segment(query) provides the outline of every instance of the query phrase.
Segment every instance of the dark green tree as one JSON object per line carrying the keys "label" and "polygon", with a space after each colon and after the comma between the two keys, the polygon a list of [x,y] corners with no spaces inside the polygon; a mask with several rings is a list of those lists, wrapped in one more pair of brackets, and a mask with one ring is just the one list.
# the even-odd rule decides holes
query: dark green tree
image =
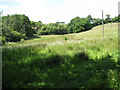
{"label": "dark green tree", "polygon": [[110,23],[111,21],[110,15],[108,14],[106,14],[105,24],[106,23]]}
{"label": "dark green tree", "polygon": [[[29,38],[33,36],[33,32],[31,26],[30,21],[28,17],[24,15],[20,15],[16,14],[15,15],[11,15],[3,16],[2,19],[2,36],[5,36],[6,37],[6,41],[10,41],[11,42],[12,41],[17,42],[15,41],[20,41],[20,39],[16,38],[16,35],[18,35],[18,38],[20,34],[21,36],[20,37],[21,39],[22,35],[24,35]],[[15,40],[10,40],[13,39],[13,37],[17,39]]]}

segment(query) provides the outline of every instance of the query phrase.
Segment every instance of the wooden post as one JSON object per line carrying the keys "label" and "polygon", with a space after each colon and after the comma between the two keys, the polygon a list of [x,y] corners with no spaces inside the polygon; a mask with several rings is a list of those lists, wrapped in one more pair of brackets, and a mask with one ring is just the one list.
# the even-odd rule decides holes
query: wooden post
{"label": "wooden post", "polygon": [[102,26],[103,32],[103,40],[104,38],[104,18],[103,9],[102,12],[102,22],[103,28]]}

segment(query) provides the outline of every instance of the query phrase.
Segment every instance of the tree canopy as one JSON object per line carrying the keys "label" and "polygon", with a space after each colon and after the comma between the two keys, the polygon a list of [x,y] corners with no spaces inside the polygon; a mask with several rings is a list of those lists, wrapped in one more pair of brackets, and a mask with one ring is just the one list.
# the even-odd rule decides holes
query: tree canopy
{"label": "tree canopy", "polygon": [[[2,34],[6,39],[6,41],[17,41],[12,39],[17,39],[15,38],[16,37],[12,38],[14,34],[18,34],[16,35],[20,34],[19,38],[20,36],[22,39],[23,34],[24,35],[28,38],[32,36],[33,34],[33,30],[32,32],[30,21],[28,17],[24,15],[20,15],[14,14],[16,15],[11,15],[3,16],[2,19]],[[18,41],[20,41],[19,39]]]}
{"label": "tree canopy", "polygon": [[[43,35],[58,34],[58,35],[72,33],[76,33],[84,31],[89,30],[95,26],[103,24],[102,23],[102,19],[98,18],[94,18],[90,15],[89,15],[85,18],[78,17],[78,16],[74,18],[69,22],[71,23],[65,24],[65,22],[58,22],[54,23],[44,24],[40,21],[36,22],[32,21],[29,20],[28,16],[23,15],[19,14],[15,14],[13,15],[2,16],[2,37],[3,37],[2,39],[3,43],[8,42],[18,42],[22,40],[20,39],[25,39],[25,40],[30,38],[34,36],[35,34],[39,35]],[[113,18],[111,18],[109,14],[106,14],[106,18],[104,19],[104,23],[119,22],[120,22],[120,15],[117,16]]]}

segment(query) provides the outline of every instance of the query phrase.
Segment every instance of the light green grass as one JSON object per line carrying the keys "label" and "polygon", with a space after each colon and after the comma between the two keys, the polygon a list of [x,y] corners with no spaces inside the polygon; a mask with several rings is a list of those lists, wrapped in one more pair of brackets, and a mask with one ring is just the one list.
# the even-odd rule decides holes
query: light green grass
{"label": "light green grass", "polygon": [[24,40],[19,43],[9,43],[4,46],[3,47],[3,87],[28,87],[32,88],[57,87],[66,88],[64,87],[71,88],[69,87],[86,88],[118,88],[118,66],[119,68],[118,59],[118,26],[117,22],[112,24],[106,24],[105,27],[105,38],[103,41],[102,36],[102,26],[98,26],[88,31],[74,34],[58,35],[48,35],[40,36],[40,38],[35,38],[30,40],[24,41]]}
{"label": "light green grass", "polygon": [[[19,43],[10,43],[6,44],[6,46],[11,45],[11,44],[17,46],[21,45],[21,46],[25,44],[32,44],[39,43],[37,44],[42,43],[46,43],[44,44],[51,42],[61,41],[62,42],[66,42],[65,38],[66,36],[68,40],[75,40],[73,41],[78,40],[86,40],[84,39],[90,40],[94,40],[94,41],[98,40],[102,40],[102,27],[101,25],[96,27],[95,27],[92,29],[88,31],[75,34],[76,33],[72,34],[60,35],[44,35],[39,37],[41,38],[36,38],[29,40],[23,40]],[[105,26],[105,30],[104,35],[105,33],[105,39],[117,39],[118,37],[117,30],[118,32],[118,24],[116,23],[111,24],[110,22],[110,24],[106,24]]]}

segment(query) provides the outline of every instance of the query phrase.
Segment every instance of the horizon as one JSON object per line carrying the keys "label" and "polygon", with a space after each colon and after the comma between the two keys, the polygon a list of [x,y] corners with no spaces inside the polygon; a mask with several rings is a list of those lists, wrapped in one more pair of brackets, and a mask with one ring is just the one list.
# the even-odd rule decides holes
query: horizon
{"label": "horizon", "polygon": [[32,21],[36,22],[40,21],[45,24],[52,23],[61,22],[65,22],[65,24],[67,24],[71,21],[70,20],[78,16],[79,17],[84,17],[84,18],[90,15],[95,18],[102,18],[102,9],[104,12],[104,19],[106,14],[110,14],[111,18],[118,16],[118,4],[119,0],[114,1],[114,0],[96,0],[98,1],[93,0],[89,1],[85,0],[83,1],[75,0],[71,0],[71,2],[67,0],[33,0],[35,1],[29,0],[0,0],[1,1],[0,6],[0,11],[4,10],[3,11],[3,15],[5,16],[9,14],[11,15],[16,14],[24,14],[29,17],[30,21]]}

